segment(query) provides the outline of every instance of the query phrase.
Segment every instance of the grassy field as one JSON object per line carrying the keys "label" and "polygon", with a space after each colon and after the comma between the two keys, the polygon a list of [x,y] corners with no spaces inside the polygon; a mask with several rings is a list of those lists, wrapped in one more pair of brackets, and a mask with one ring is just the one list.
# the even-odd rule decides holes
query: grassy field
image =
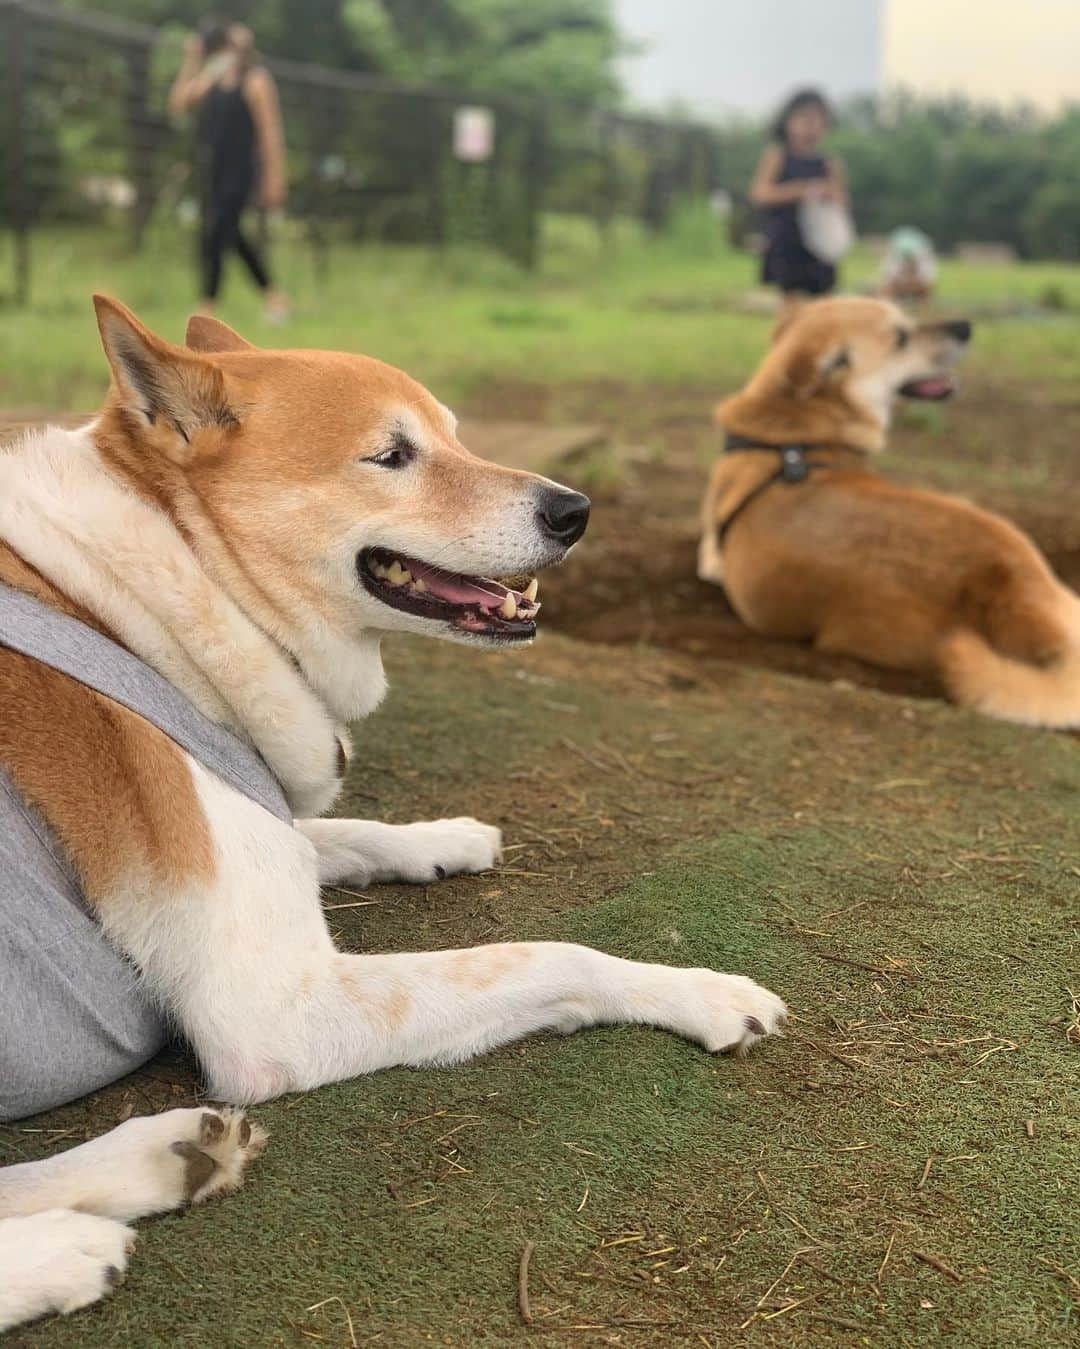
{"label": "grassy field", "polygon": [[[707,406],[758,358],[769,320],[738,311],[753,271],[688,220],[674,240],[649,247],[629,234],[602,252],[591,234],[561,224],[544,272],[527,279],[492,259],[372,250],[338,255],[331,287],[317,288],[299,244],[279,253],[298,308],[291,329],[265,330],[238,277],[222,315],[260,342],[360,348],[402,364],[473,414],[600,420],[614,429],[614,466],[598,483],[595,528],[551,590],[544,638],[533,651],[489,656],[430,643],[392,644],[388,704],[362,729],[342,811],[399,820],[467,811],[503,826],[510,849],[499,872],[425,888],[326,893],[329,920],[348,950],[441,948],[505,937],[583,940],[624,955],[744,971],[778,990],[794,1011],[788,1034],[741,1062],[710,1058],[670,1036],[626,1027],[529,1041],[452,1071],[395,1070],[258,1108],[272,1143],[240,1195],[143,1226],[130,1278],[105,1305],[10,1335],[12,1346],[621,1344],[626,1345],[1057,1345],[1080,1341],[1078,894],[1080,890],[1080,740],[992,724],[906,689],[874,690],[871,672],[807,663],[799,648],[707,643],[721,597],[692,582],[693,504],[713,441]],[[1049,288],[1080,312],[1080,269],[945,267],[941,306],[982,314],[967,392],[952,409],[906,418],[892,470],[973,493],[1020,518],[1063,565],[1080,549],[1074,447],[1080,432],[1080,316],[1038,309]],[[100,393],[103,370],[85,294],[95,284],[122,296],[165,334],[181,336],[189,278],[170,263],[136,265],[69,236],[42,243],[35,310],[0,314],[0,407],[87,408]],[[191,1064],[178,1053],[83,1103],[0,1130],[0,1162],[41,1155],[137,1112],[192,1100]],[[517,1291],[519,1258],[531,1240],[531,1326],[522,1322]]]}
{"label": "grassy field", "polygon": [[[754,259],[727,249],[710,219],[690,214],[669,238],[653,243],[626,226],[607,242],[581,221],[549,220],[544,266],[533,277],[495,256],[458,250],[442,254],[381,246],[333,249],[327,280],[317,279],[311,253],[301,239],[285,233],[274,251],[281,280],[295,298],[295,321],[286,329],[267,328],[255,296],[237,264],[231,270],[220,315],[263,345],[325,346],[366,352],[406,368],[445,398],[461,398],[484,380],[524,378],[558,382],[605,378],[721,387],[743,374],[760,349],[768,319],[739,311],[735,303],[755,285]],[[195,297],[190,235],[153,235],[140,259],[129,256],[121,233],[41,232],[34,240],[34,302],[28,313],[0,309],[0,405],[80,409],[94,405],[102,388],[102,363],[87,298],[94,288],[115,294],[164,335],[180,340]],[[980,334],[974,363],[991,366],[1005,356],[1016,375],[1080,380],[1080,269],[1062,265],[973,266],[946,262],[941,279],[941,305],[965,311],[1018,314],[1012,321],[989,323]],[[876,265],[869,257],[855,257],[845,278],[854,288],[871,283]],[[0,277],[10,273],[10,245],[6,235],[0,247]],[[1039,298],[1050,294],[1070,309],[1038,311]]]}

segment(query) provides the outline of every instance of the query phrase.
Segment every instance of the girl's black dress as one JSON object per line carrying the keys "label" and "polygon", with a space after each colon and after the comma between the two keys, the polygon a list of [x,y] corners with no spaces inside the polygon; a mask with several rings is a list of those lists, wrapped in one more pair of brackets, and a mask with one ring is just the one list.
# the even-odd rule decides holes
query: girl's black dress
{"label": "girl's black dress", "polygon": [[[784,292],[797,292],[816,296],[829,293],[835,288],[837,277],[836,267],[817,258],[805,247],[799,228],[797,203],[768,207],[764,212],[766,249],[763,260],[762,281],[768,285],[775,285]],[[780,183],[828,178],[828,165],[824,156],[799,156],[785,149],[783,163],[776,181]]]}

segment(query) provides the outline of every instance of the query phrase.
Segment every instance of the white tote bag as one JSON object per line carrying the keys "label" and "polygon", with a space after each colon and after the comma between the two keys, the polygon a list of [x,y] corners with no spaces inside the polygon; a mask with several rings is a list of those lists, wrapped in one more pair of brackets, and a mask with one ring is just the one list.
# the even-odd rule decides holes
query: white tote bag
{"label": "white tote bag", "polygon": [[799,230],[804,244],[808,251],[821,261],[828,264],[835,264],[848,252],[855,242],[855,229],[850,215],[845,207],[836,202],[826,200],[806,199],[799,204],[798,211]]}

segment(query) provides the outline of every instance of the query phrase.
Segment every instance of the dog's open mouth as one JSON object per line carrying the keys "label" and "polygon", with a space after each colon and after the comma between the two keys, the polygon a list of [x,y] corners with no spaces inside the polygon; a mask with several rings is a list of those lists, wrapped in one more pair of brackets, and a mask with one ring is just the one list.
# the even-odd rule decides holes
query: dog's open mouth
{"label": "dog's open mouth", "polygon": [[537,600],[538,582],[534,577],[521,589],[493,579],[446,571],[424,562],[381,548],[366,548],[359,556],[357,564],[360,577],[369,593],[390,607],[409,614],[444,622],[463,632],[503,641],[529,640],[536,634],[536,615],[540,607]]}
{"label": "dog's open mouth", "polygon": [[927,400],[941,400],[951,397],[955,390],[955,384],[951,377],[944,375],[909,381],[900,388],[901,395],[908,398]]}

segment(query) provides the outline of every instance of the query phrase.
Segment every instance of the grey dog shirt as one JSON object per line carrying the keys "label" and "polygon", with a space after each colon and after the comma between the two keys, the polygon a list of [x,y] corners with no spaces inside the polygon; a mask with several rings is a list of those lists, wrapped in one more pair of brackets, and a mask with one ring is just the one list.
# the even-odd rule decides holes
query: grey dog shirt
{"label": "grey dog shirt", "polygon": [[[0,763],[0,1120],[16,1119],[67,1102],[110,1083],[149,1060],[171,1037],[166,1021],[141,986],[137,972],[107,940],[88,909],[72,867],[42,816],[23,801]],[[124,648],[82,622],[54,610],[21,591],[0,584],[0,643],[83,683],[150,722],[219,777],[282,820],[292,821],[281,787],[256,750],[208,718],[160,674]]]}

